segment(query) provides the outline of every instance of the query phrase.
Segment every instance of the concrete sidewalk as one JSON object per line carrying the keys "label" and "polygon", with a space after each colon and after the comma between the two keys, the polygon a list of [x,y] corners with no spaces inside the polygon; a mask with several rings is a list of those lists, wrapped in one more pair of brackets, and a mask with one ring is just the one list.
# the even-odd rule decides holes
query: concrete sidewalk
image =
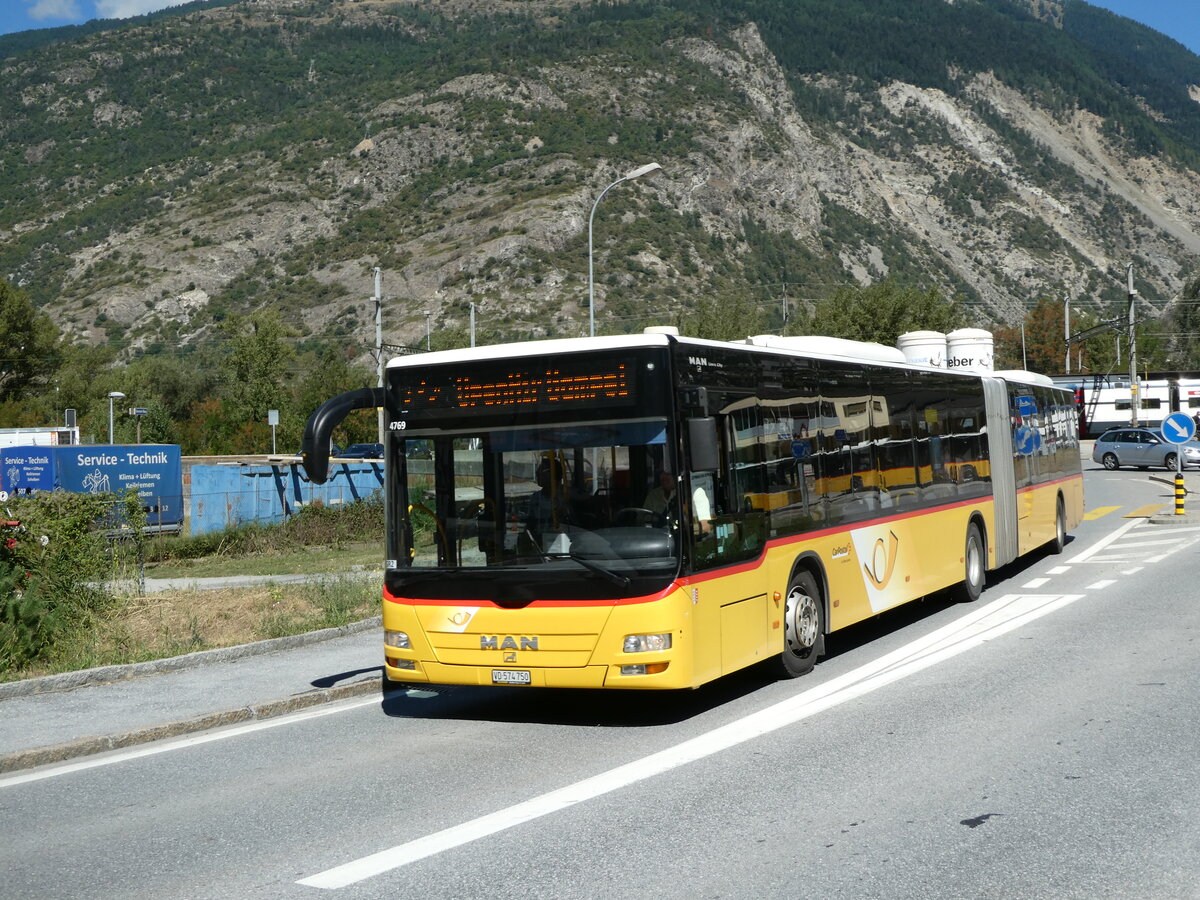
{"label": "concrete sidewalk", "polygon": [[334,700],[379,691],[383,643],[379,617],[350,626],[162,660],[0,684],[0,774],[244,721],[266,718]]}

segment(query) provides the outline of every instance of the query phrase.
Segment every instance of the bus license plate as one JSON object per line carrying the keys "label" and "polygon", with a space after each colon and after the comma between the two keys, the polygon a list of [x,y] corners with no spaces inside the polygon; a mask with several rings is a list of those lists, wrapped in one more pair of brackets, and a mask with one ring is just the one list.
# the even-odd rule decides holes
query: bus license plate
{"label": "bus license plate", "polygon": [[527,670],[493,670],[492,675],[493,684],[531,685],[531,672]]}

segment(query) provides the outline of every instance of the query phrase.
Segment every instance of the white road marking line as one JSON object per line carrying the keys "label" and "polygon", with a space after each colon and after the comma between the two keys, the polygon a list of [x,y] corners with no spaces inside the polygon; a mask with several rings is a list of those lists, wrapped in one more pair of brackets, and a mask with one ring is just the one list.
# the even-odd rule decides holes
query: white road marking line
{"label": "white road marking line", "polygon": [[1070,566],[1063,565],[1054,567],[1048,570],[1048,575],[1057,575],[1064,574],[1070,571]]}
{"label": "white road marking line", "polygon": [[297,884],[324,889],[339,889],[439,853],[497,833],[603,795],[707,757],[862,696],[982,644],[1082,598],[1078,595],[1006,595],[883,657],[779,703],[667,749],[521,803],[304,878]]}
{"label": "white road marking line", "polygon": [[1145,566],[1138,566],[1130,569],[1123,570],[1121,574],[1126,575],[1133,575],[1141,571]]}
{"label": "white road marking line", "polygon": [[1087,590],[1097,590],[1106,588],[1112,584],[1116,583],[1116,579],[1106,579],[1094,583],[1086,587]]}
{"label": "white road marking line", "polygon": [[[1118,540],[1134,528],[1143,525],[1143,519],[1130,519],[1126,523],[1109,534],[1078,555],[1066,562],[1070,563],[1083,562],[1098,554],[1114,542]],[[1142,526],[1146,527],[1160,527],[1158,526]]]}
{"label": "white road marking line", "polygon": [[1051,579],[1047,577],[1039,577],[1031,580],[1022,585],[1022,589],[1035,589],[1041,587]]}
{"label": "white road marking line", "polygon": [[1130,550],[1159,545],[1166,545],[1179,544],[1189,539],[1187,538],[1172,538],[1174,539],[1152,540],[1138,540],[1132,539],[1124,542],[1120,545],[1122,549]]}
{"label": "white road marking line", "polygon": [[0,778],[0,789],[149,756],[235,737],[254,732],[282,726],[338,713],[370,704],[379,704],[380,696],[374,695],[319,707],[289,715],[263,720],[174,740],[164,740],[112,753],[87,758],[80,761],[38,769],[16,775]]}

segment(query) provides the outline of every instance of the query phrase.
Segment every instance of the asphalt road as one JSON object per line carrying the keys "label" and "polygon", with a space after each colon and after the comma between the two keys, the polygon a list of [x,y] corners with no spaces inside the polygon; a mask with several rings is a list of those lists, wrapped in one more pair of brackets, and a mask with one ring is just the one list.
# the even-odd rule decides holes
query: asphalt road
{"label": "asphalt road", "polygon": [[686,694],[672,696],[463,688],[373,695],[0,777],[0,893],[5,897],[405,897],[1088,897],[1184,898],[1200,896],[1200,787],[1194,737],[1199,732],[1200,524],[1154,526],[1125,514],[1172,502],[1170,488],[1138,472],[1089,469],[1085,478],[1091,514],[1059,557],[1040,554],[991,577],[981,600],[966,607],[931,598],[840,634],[812,676],[781,683],[752,670]]}

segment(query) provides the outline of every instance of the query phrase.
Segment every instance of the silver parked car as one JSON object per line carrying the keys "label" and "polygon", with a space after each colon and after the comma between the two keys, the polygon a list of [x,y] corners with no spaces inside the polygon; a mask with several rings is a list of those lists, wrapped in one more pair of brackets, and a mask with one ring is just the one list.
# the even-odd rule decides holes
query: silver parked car
{"label": "silver parked car", "polygon": [[1150,467],[1164,467],[1170,470],[1176,470],[1176,454],[1182,452],[1183,467],[1200,466],[1200,445],[1193,441],[1180,445],[1167,442],[1162,434],[1154,429],[1129,427],[1108,430],[1096,440],[1092,455],[1093,461],[1101,463],[1106,469],[1115,470],[1122,466],[1132,466],[1144,469]]}

